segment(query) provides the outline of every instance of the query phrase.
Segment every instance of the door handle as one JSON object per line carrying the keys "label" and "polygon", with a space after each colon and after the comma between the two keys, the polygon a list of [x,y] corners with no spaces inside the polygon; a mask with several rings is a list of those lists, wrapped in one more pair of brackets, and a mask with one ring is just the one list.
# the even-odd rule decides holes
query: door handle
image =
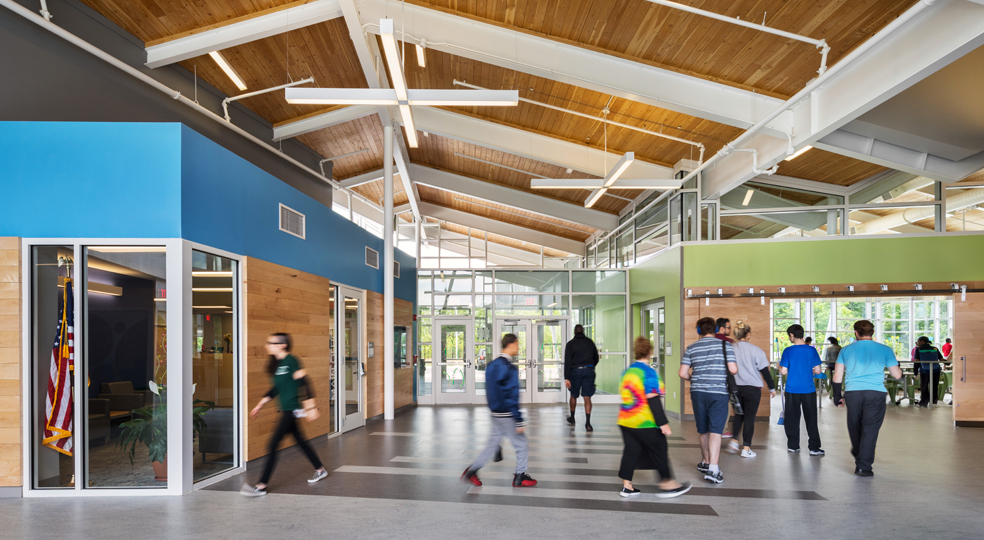
{"label": "door handle", "polygon": [[961,359],[962,363],[962,373],[961,382],[965,382],[966,378],[966,357],[962,355]]}

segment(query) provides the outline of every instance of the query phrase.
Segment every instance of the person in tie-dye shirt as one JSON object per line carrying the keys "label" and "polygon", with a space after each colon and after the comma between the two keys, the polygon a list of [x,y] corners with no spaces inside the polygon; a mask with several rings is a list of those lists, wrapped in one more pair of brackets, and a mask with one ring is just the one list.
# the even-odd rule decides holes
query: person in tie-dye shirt
{"label": "person in tie-dye shirt", "polygon": [[[680,483],[673,478],[669,462],[667,436],[672,434],[659,397],[665,393],[662,384],[656,372],[649,364],[653,349],[652,343],[644,337],[637,337],[634,344],[635,361],[623,374],[620,386],[622,402],[617,422],[622,433],[624,446],[618,477],[623,480],[622,497],[636,496],[642,492],[632,486],[632,478],[636,468],[655,468],[660,476],[656,497],[667,498],[680,496],[691,489],[690,483]],[[648,466],[640,467],[640,458],[645,459]]]}

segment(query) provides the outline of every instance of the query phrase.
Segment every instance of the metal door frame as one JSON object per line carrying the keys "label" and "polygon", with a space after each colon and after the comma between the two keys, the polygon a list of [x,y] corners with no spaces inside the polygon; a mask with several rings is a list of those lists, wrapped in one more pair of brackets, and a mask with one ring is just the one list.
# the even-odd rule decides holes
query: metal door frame
{"label": "metal door frame", "polygon": [[507,324],[523,324],[527,326],[527,343],[526,360],[521,368],[526,370],[527,389],[520,391],[520,404],[545,403],[561,403],[567,400],[570,392],[564,387],[555,399],[547,399],[548,394],[552,398],[553,392],[546,393],[538,391],[538,381],[535,368],[536,347],[538,344],[536,334],[536,326],[542,323],[553,322],[560,322],[562,326],[564,348],[570,340],[571,322],[570,317],[500,317],[495,319],[493,348],[497,357],[501,352],[501,345],[502,325]]}
{"label": "metal door frame", "polygon": [[[364,426],[366,421],[366,394],[364,386],[365,366],[367,355],[366,348],[365,291],[338,284],[336,293],[335,332],[337,341],[334,353],[336,362],[336,401],[338,433],[343,433]],[[346,297],[357,299],[359,303],[357,311],[357,327],[360,335],[356,341],[358,349],[358,357],[360,361],[354,374],[356,380],[352,385],[357,389],[359,410],[352,414],[346,414],[347,406],[347,399],[345,393],[345,369],[344,342],[345,338],[344,319],[345,308],[344,301]]]}
{"label": "metal door frame", "polygon": [[[465,318],[434,318],[432,324],[432,359],[431,390],[435,405],[453,405],[472,404],[476,402],[475,382],[476,368],[476,360],[474,356],[474,318],[469,317]],[[443,345],[441,341],[441,326],[461,325],[465,327],[465,359],[464,370],[465,392],[453,392],[446,393],[441,391],[441,366],[449,364],[443,361]]]}

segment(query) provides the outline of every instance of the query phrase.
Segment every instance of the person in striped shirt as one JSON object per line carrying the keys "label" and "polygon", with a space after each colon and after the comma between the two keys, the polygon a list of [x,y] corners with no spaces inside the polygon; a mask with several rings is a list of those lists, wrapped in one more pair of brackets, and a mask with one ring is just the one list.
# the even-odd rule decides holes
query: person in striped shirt
{"label": "person in striped shirt", "polygon": [[728,418],[729,398],[727,384],[727,373],[737,374],[737,367],[735,353],[732,345],[715,337],[716,320],[706,316],[697,322],[697,330],[701,338],[687,347],[682,357],[679,375],[682,379],[691,381],[691,397],[694,415],[700,437],[702,460],[697,466],[698,471],[704,473],[704,479],[718,484],[723,482],[723,474],[718,466],[722,436]]}

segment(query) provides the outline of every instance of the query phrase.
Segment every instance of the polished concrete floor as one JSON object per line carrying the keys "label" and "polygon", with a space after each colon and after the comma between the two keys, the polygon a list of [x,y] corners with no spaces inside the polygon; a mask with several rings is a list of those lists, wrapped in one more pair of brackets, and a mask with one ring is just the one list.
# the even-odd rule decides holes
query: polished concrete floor
{"label": "polished concrete floor", "polygon": [[950,407],[929,410],[890,406],[878,447],[874,478],[853,477],[843,409],[825,407],[819,415],[825,458],[786,453],[783,429],[775,421],[756,424],[756,458],[747,459],[723,452],[724,485],[706,484],[694,468],[700,456],[693,422],[672,422],[671,461],[678,479],[693,481],[696,488],[684,497],[667,501],[653,498],[654,472],[637,472],[636,484],[645,494],[631,501],[619,498],[616,474],[622,445],[614,420],[615,406],[595,406],[594,433],[584,433],[582,413],[574,431],[566,425],[562,406],[529,407],[530,473],[541,482],[536,488],[514,489],[509,485],[514,461],[507,443],[505,462],[482,469],[483,488],[470,488],[457,477],[483,445],[489,424],[488,410],[480,407],[421,407],[407,411],[391,422],[375,421],[354,432],[315,444],[331,475],[313,486],[304,481],[313,472],[300,452],[285,450],[266,497],[250,499],[236,493],[244,481],[256,481],[261,463],[253,463],[246,474],[179,498],[77,499],[0,499],[0,537],[5,539],[69,537],[109,539],[158,538],[180,539],[271,538],[599,538],[657,536],[670,538],[749,537],[816,538],[984,538],[984,429],[952,428]]}

